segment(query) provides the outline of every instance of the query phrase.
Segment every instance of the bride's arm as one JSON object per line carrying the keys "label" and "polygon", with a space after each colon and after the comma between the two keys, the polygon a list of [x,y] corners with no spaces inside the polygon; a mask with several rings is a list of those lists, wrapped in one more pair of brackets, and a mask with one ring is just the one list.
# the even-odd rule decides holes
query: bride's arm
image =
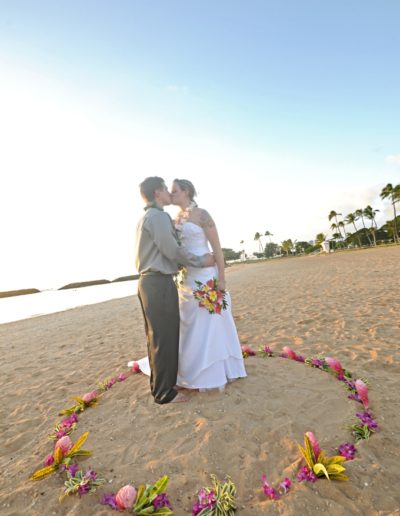
{"label": "bride's arm", "polygon": [[212,218],[206,210],[200,209],[200,224],[204,231],[207,238],[211,245],[214,255],[216,263],[218,270],[218,274],[219,278],[218,281],[219,287],[222,291],[226,288],[225,277],[225,265],[224,258],[222,250],[220,243],[217,229],[215,224]]}

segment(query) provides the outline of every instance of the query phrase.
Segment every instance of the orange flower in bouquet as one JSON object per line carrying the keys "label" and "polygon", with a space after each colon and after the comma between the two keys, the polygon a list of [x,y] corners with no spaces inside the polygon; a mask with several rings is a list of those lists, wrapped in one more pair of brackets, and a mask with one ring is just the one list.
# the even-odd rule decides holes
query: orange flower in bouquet
{"label": "orange flower in bouquet", "polygon": [[228,304],[225,298],[226,296],[226,291],[218,289],[218,280],[215,278],[208,280],[204,285],[199,281],[194,282],[197,284],[198,288],[193,291],[194,298],[199,302],[199,306],[207,309],[210,314],[221,314],[222,310],[226,310]]}

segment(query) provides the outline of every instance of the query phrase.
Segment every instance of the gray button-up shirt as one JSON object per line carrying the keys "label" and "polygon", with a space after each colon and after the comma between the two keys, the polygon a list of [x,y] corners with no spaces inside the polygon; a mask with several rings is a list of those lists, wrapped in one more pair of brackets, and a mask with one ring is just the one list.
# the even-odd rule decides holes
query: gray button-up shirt
{"label": "gray button-up shirt", "polygon": [[176,274],[178,270],[178,264],[195,266],[196,267],[203,267],[203,257],[194,255],[186,251],[184,247],[179,245],[177,240],[174,226],[169,214],[160,209],[152,207],[147,209],[145,214],[138,222],[136,233],[135,263],[139,274],[143,274],[151,271],[160,272],[164,274]]}

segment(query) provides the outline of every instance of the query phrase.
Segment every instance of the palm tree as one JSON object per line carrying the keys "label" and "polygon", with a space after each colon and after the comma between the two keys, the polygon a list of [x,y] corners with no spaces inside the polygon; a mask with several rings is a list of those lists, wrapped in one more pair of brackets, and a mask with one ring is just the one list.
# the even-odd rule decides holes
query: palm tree
{"label": "palm tree", "polygon": [[365,225],[364,216],[364,210],[362,209],[357,209],[355,212],[355,214],[357,218],[361,218],[364,230],[365,230],[364,232],[366,235],[370,246],[372,246],[372,242],[369,236],[367,229]]}
{"label": "palm tree", "polygon": [[[342,237],[342,235],[339,228],[339,224],[333,223],[332,223],[330,227],[331,230],[333,234],[333,238],[337,239],[341,239]],[[338,235],[339,233],[339,237],[335,237],[334,235]]]}
{"label": "palm tree", "polygon": [[389,198],[392,204],[394,213],[394,224],[393,233],[395,242],[400,242],[399,235],[397,225],[396,203],[400,201],[400,183],[394,187],[391,183],[388,183],[382,190],[380,194],[381,199]]}
{"label": "palm tree", "polygon": [[[355,229],[355,233],[359,232],[358,231],[358,230],[355,223],[357,219],[356,215],[353,213],[349,213],[346,218],[345,220],[346,224],[353,224],[353,225]],[[362,244],[359,235],[356,236],[358,236],[359,245],[361,248]]]}
{"label": "palm tree", "polygon": [[274,235],[267,230],[264,234],[264,236],[270,237],[269,238],[270,244],[271,242],[271,236],[272,236]]}
{"label": "palm tree", "polygon": [[291,251],[293,247],[293,243],[291,239],[287,239],[289,240],[284,240],[281,244],[282,249],[286,254],[288,256],[290,251]]}
{"label": "palm tree", "polygon": [[315,241],[316,245],[320,246],[326,239],[326,235],[322,233],[318,233],[315,238]]}
{"label": "palm tree", "polygon": [[380,211],[377,209],[373,209],[369,204],[364,210],[363,214],[367,219],[371,220],[371,224],[370,231],[373,237],[374,246],[376,246],[376,237],[375,232],[377,228],[377,224],[375,218],[376,213]]}
{"label": "palm tree", "polygon": [[259,242],[259,252],[261,253],[263,252],[263,248],[261,238],[261,234],[258,232],[257,231],[254,237],[254,240]]}
{"label": "palm tree", "polygon": [[338,226],[340,228],[343,230],[344,239],[348,238],[347,237],[345,227],[345,223],[343,221],[339,221]]}
{"label": "palm tree", "polygon": [[336,227],[341,234],[337,217],[343,215],[340,213],[335,212],[337,211],[332,210],[331,211],[328,216],[329,222],[330,220],[331,222],[332,218],[336,218],[335,219],[336,224],[335,229]]}

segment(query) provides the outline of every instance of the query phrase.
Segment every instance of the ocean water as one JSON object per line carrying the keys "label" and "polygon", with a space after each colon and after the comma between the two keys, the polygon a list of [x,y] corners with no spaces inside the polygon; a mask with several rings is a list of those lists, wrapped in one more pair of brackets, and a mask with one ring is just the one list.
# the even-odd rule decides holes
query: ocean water
{"label": "ocean water", "polygon": [[78,289],[56,290],[47,290],[39,293],[5,298],[0,298],[0,324],[58,312],[81,306],[99,303],[109,300],[126,297],[137,294],[137,280],[84,287]]}

